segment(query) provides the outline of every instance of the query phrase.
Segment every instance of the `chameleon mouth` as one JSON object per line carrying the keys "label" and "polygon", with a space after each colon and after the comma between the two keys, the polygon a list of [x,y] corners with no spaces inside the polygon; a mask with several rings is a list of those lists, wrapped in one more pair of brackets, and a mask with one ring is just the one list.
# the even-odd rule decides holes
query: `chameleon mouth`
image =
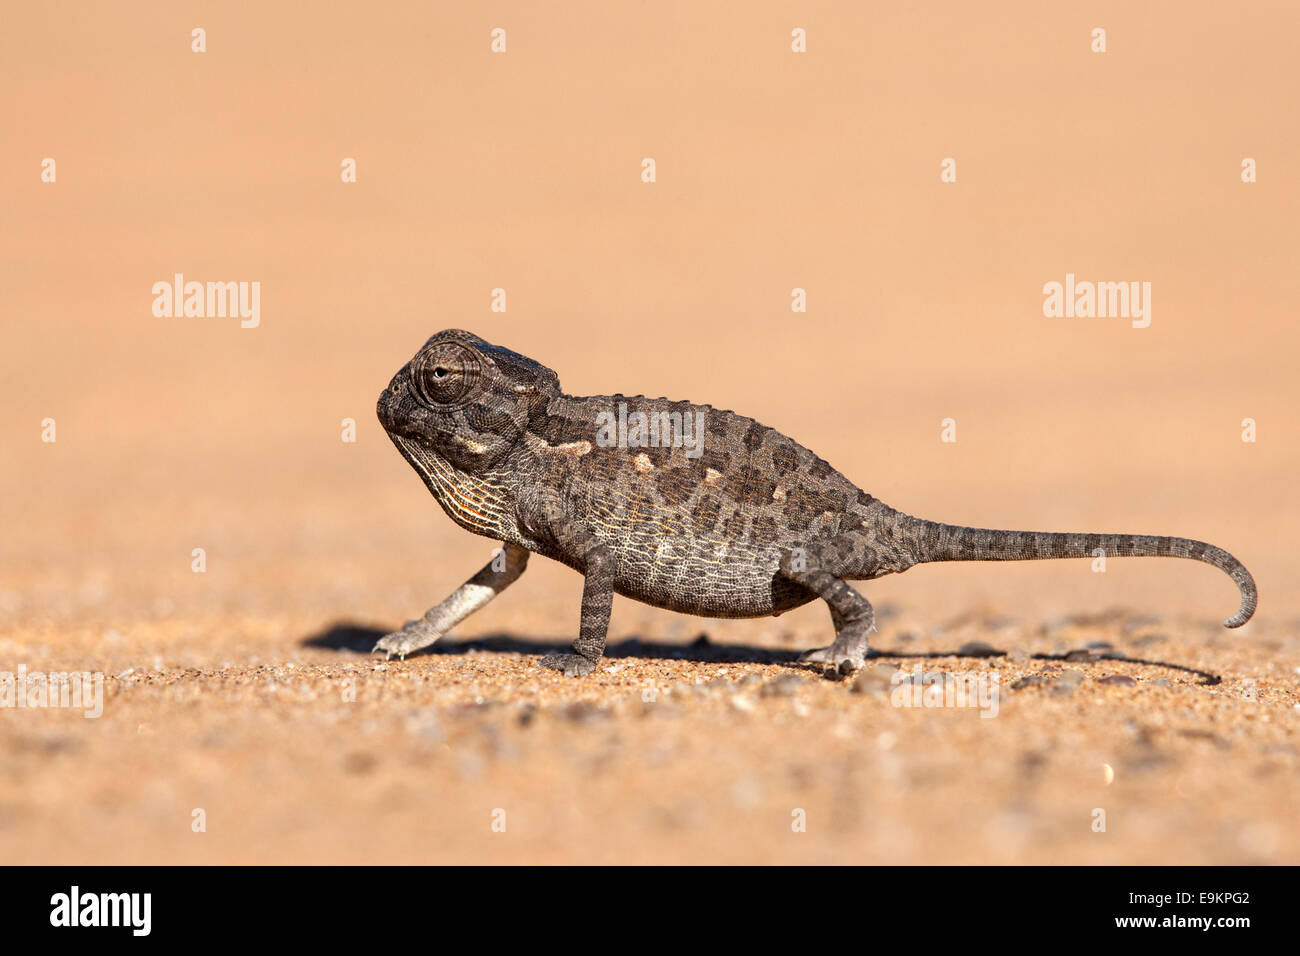
{"label": "chameleon mouth", "polygon": [[401,414],[401,393],[395,384],[396,378],[381,393],[377,401],[376,408],[377,416],[383,428],[391,435],[400,432],[403,420],[407,417]]}
{"label": "chameleon mouth", "polygon": [[404,370],[381,392],[376,405],[377,418],[384,429],[396,442],[397,436],[404,436],[416,441],[422,440],[426,436],[420,429],[419,414],[411,414],[412,399],[406,385],[397,381],[404,375]]}

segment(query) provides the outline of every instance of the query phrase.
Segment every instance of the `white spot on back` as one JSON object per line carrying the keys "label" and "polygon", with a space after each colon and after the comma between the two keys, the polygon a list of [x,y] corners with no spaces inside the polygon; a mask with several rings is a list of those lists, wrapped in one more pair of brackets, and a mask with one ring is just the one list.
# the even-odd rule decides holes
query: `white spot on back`
{"label": "white spot on back", "polygon": [[549,446],[550,449],[559,453],[575,457],[580,457],[589,453],[592,449],[592,443],[586,440],[580,440],[559,445]]}

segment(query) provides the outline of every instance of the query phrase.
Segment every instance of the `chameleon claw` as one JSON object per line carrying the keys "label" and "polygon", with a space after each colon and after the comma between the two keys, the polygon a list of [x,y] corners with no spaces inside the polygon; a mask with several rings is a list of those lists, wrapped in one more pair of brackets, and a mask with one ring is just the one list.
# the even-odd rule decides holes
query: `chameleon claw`
{"label": "chameleon claw", "polygon": [[540,667],[557,670],[567,677],[579,677],[586,676],[594,671],[596,663],[575,654],[554,652],[546,655],[538,662]]}

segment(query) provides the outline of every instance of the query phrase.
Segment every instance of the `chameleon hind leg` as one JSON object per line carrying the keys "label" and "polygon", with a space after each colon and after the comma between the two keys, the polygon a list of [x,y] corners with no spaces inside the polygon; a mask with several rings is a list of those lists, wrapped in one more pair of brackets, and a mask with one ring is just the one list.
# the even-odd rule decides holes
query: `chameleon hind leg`
{"label": "chameleon hind leg", "polygon": [[840,576],[843,572],[851,543],[837,539],[804,550],[796,549],[783,556],[780,567],[781,574],[815,593],[828,604],[836,634],[834,643],[826,647],[808,651],[800,657],[801,662],[824,665],[827,673],[849,674],[863,667],[868,651],[868,637],[875,629],[875,615],[870,603]]}

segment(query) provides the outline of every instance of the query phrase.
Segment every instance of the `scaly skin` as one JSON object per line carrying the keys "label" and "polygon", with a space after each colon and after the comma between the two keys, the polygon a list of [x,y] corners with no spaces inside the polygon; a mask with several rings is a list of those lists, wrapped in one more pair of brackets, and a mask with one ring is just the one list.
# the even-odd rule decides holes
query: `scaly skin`
{"label": "scaly skin", "polygon": [[[571,653],[546,655],[541,664],[578,677],[590,673],[602,657],[614,592],[658,607],[715,618],[772,616],[821,597],[829,606],[837,637],[832,645],[803,656],[832,673],[847,673],[863,665],[874,621],[871,606],[847,581],[874,578],[924,562],[1091,557],[1099,548],[1108,556],[1170,556],[1202,560],[1227,572],[1241,589],[1241,607],[1225,626],[1243,625],[1255,611],[1256,593],[1252,576],[1235,558],[1215,546],[1184,538],[1104,534],[1063,534],[976,529],[913,518],[874,500],[810,450],[752,419],[705,405],[622,395],[579,397],[562,394],[556,373],[532,360],[458,329],[438,333],[396,374],[377,402],[380,423],[450,517],[469,531],[503,541],[503,553],[425,616],[380,640],[375,649],[402,656],[432,643],[518,578],[533,552],[565,563],[585,576],[578,638]],[[669,413],[701,428],[702,444],[694,445],[691,427],[677,447],[648,447],[633,430],[623,446],[607,426],[622,404],[629,422]]]}

